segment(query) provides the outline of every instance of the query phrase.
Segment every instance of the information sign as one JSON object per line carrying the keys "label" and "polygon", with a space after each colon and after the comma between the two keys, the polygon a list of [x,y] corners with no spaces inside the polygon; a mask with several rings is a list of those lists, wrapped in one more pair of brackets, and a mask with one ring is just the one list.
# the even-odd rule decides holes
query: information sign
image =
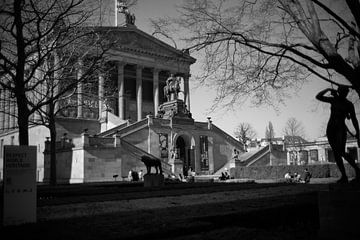
{"label": "information sign", "polygon": [[17,225],[27,223],[36,222],[36,179],[36,146],[12,146],[4,146],[4,164],[3,193],[3,225]]}

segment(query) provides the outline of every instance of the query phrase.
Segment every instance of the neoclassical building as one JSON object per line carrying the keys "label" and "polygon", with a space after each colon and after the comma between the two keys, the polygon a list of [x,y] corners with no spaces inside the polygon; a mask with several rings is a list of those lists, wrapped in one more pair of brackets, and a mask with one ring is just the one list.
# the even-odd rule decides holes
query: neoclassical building
{"label": "neoclassical building", "polygon": [[[83,83],[78,83],[77,94],[58,105],[67,105],[56,118],[57,142],[56,150],[57,154],[56,172],[58,181],[74,183],[101,181],[113,181],[116,175],[124,180],[130,170],[145,170],[145,166],[140,160],[140,156],[148,155],[161,159],[165,174],[186,175],[190,167],[198,174],[213,174],[235,165],[230,156],[234,148],[241,150],[243,146],[235,139],[213,124],[210,118],[201,123],[192,119],[189,83],[191,78],[190,67],[196,60],[187,52],[179,50],[138,29],[135,25],[130,23],[123,26],[94,28],[100,33],[106,32],[106,36],[116,40],[107,56],[106,75],[99,73],[95,82],[90,88]],[[29,143],[37,147],[37,181],[49,181],[50,172],[49,139],[49,132],[47,128],[33,125],[29,129]],[[9,108],[12,114],[0,114],[0,146],[19,144],[15,118],[17,113],[15,105],[10,101],[1,101],[1,109]],[[170,91],[171,82],[176,85],[176,91]],[[3,99],[10,99],[6,92],[1,92]],[[79,68],[74,76],[81,77],[82,72]],[[2,161],[3,155],[1,150],[0,158]],[[82,94],[85,90],[90,94]]]}

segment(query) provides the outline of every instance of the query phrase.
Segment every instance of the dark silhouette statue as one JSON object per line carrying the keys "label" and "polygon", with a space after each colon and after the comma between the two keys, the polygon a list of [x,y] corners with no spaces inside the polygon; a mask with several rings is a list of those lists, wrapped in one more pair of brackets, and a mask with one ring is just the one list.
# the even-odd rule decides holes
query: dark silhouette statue
{"label": "dark silhouette statue", "polygon": [[160,173],[161,175],[162,173],[162,168],[160,159],[153,158],[146,155],[144,155],[141,157],[141,161],[145,164],[147,170],[147,174],[151,174],[151,167],[154,167],[156,171],[156,174]]}
{"label": "dark silhouette statue", "polygon": [[[330,88],[320,91],[316,96],[317,99],[323,102],[331,103],[331,111],[330,118],[327,125],[326,134],[330,145],[333,151],[336,163],[341,173],[341,178],[336,182],[341,183],[347,183],[348,180],[342,158],[343,158],[354,168],[356,173],[356,177],[353,181],[360,183],[360,170],[355,161],[350,154],[346,152],[346,148],[347,132],[351,133],[348,129],[345,123],[345,119],[351,119],[353,125],[355,129],[356,133],[355,137],[357,138],[358,145],[360,148],[359,129],[359,125],[356,116],[354,106],[346,97],[349,92],[349,88],[345,86],[340,85],[337,90],[331,89]],[[332,96],[324,96],[329,92]]]}

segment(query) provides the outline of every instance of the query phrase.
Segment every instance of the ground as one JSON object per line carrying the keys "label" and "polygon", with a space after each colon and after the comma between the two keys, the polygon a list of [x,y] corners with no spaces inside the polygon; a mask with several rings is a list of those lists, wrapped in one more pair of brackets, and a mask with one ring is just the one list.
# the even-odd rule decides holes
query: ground
{"label": "ground", "polygon": [[265,181],[254,183],[216,183],[168,184],[161,188],[144,188],[141,184],[119,184],[64,186],[57,186],[56,188],[40,187],[38,193],[38,223],[20,226],[1,228],[3,232],[10,235],[12,239],[142,239],[243,239],[326,239],[318,235],[320,227],[318,193],[325,191],[337,191],[344,187],[330,184],[336,179],[318,180],[314,179],[313,184],[288,184]]}

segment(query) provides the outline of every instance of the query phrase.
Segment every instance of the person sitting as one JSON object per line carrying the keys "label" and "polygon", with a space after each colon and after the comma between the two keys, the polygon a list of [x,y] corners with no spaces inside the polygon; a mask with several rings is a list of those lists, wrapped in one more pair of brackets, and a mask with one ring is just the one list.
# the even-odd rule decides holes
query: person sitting
{"label": "person sitting", "polygon": [[301,175],[295,172],[294,175],[293,180],[294,178],[294,182],[299,183],[301,182]]}
{"label": "person sitting", "polygon": [[284,177],[286,182],[289,183],[293,182],[292,181],[290,172],[287,172]]}
{"label": "person sitting", "polygon": [[230,179],[230,174],[229,176],[228,172],[225,172],[225,179]]}
{"label": "person sitting", "polygon": [[139,181],[139,176],[137,171],[132,171],[132,181]]}
{"label": "person sitting", "polygon": [[304,183],[309,183],[310,182],[311,174],[308,170],[307,168],[304,170],[305,174],[304,179]]}
{"label": "person sitting", "polygon": [[220,175],[219,180],[226,180],[226,177],[224,173],[225,172],[221,172],[221,177]]}

